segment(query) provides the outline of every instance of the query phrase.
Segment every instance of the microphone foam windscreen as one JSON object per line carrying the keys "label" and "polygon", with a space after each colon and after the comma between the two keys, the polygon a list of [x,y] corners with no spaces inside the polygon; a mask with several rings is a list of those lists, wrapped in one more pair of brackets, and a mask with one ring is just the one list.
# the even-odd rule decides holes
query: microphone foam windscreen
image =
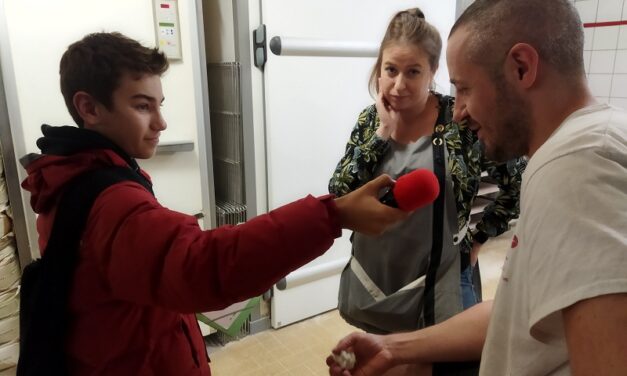
{"label": "microphone foam windscreen", "polygon": [[393,195],[400,209],[408,212],[431,203],[438,197],[440,189],[438,180],[432,171],[425,169],[417,169],[398,178],[393,188]]}

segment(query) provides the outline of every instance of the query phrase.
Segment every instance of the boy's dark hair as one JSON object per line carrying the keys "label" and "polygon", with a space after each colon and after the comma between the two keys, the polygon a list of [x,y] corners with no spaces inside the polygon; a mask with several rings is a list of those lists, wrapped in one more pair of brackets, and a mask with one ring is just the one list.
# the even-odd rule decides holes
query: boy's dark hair
{"label": "boy's dark hair", "polygon": [[140,77],[145,74],[161,76],[168,68],[169,64],[165,55],[156,48],[148,48],[143,46],[138,42],[117,32],[106,33],[101,32],[87,35],[82,39],[70,45],[62,57],[60,63],[60,86],[67,107],[76,124],[82,128],[84,123],[73,104],[73,97],[79,91],[83,91],[89,94],[108,109],[112,108],[112,94],[119,86],[121,77],[125,74],[129,73]]}

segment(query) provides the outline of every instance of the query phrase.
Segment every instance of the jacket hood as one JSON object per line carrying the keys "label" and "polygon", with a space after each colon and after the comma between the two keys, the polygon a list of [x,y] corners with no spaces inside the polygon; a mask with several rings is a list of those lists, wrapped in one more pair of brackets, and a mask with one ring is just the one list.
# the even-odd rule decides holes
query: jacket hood
{"label": "jacket hood", "polygon": [[44,124],[41,128],[43,135],[36,143],[42,154],[32,153],[24,156],[20,161],[27,171],[28,176],[22,183],[22,188],[32,193],[30,202],[33,209],[38,214],[50,210],[54,205],[59,197],[59,193],[69,181],[80,174],[90,170],[112,166],[128,166],[136,171],[140,171],[137,162],[111,141],[95,131],[69,126],[54,127]]}

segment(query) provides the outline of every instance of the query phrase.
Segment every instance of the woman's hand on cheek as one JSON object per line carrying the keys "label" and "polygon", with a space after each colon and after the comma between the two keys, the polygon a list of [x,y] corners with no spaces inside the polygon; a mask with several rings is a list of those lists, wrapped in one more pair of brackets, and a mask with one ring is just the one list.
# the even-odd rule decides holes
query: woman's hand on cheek
{"label": "woman's hand on cheek", "polygon": [[392,134],[396,129],[400,120],[400,117],[398,111],[394,110],[385,97],[384,93],[385,89],[382,85],[382,79],[379,77],[379,91],[377,96],[376,105],[378,115],[380,121],[380,125],[376,132],[379,137],[385,140],[389,139]]}

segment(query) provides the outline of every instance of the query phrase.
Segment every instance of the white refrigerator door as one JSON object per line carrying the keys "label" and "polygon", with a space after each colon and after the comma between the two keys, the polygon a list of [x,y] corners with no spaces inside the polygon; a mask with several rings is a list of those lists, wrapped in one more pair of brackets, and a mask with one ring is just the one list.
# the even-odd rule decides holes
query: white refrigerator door
{"label": "white refrigerator door", "polygon": [[[313,56],[303,51],[308,45],[320,50],[356,50],[349,46],[375,46],[375,54],[388,22],[395,12],[417,6],[421,8],[429,21],[440,30],[444,45],[455,16],[455,1],[399,0],[318,0],[314,1],[274,0],[261,0],[262,22],[266,25],[268,40],[276,36],[282,38],[284,50],[300,51],[301,56],[276,55],[268,50],[268,58],[264,71],[264,91],[267,150],[268,208],[270,210],[309,194],[320,195],[326,194],[329,179],[344,151],[345,146],[360,111],[375,101],[368,94],[368,79],[376,57],[356,57],[354,52],[345,53],[354,57],[336,56],[321,56],[329,53],[312,52]],[[271,325],[277,328],[335,308],[337,304],[339,274],[350,257],[349,231],[345,231],[343,236],[322,256],[289,275],[286,289],[280,291],[275,285],[271,305]],[[444,47],[439,71],[436,77],[438,91],[448,94],[450,86],[444,56]]]}

